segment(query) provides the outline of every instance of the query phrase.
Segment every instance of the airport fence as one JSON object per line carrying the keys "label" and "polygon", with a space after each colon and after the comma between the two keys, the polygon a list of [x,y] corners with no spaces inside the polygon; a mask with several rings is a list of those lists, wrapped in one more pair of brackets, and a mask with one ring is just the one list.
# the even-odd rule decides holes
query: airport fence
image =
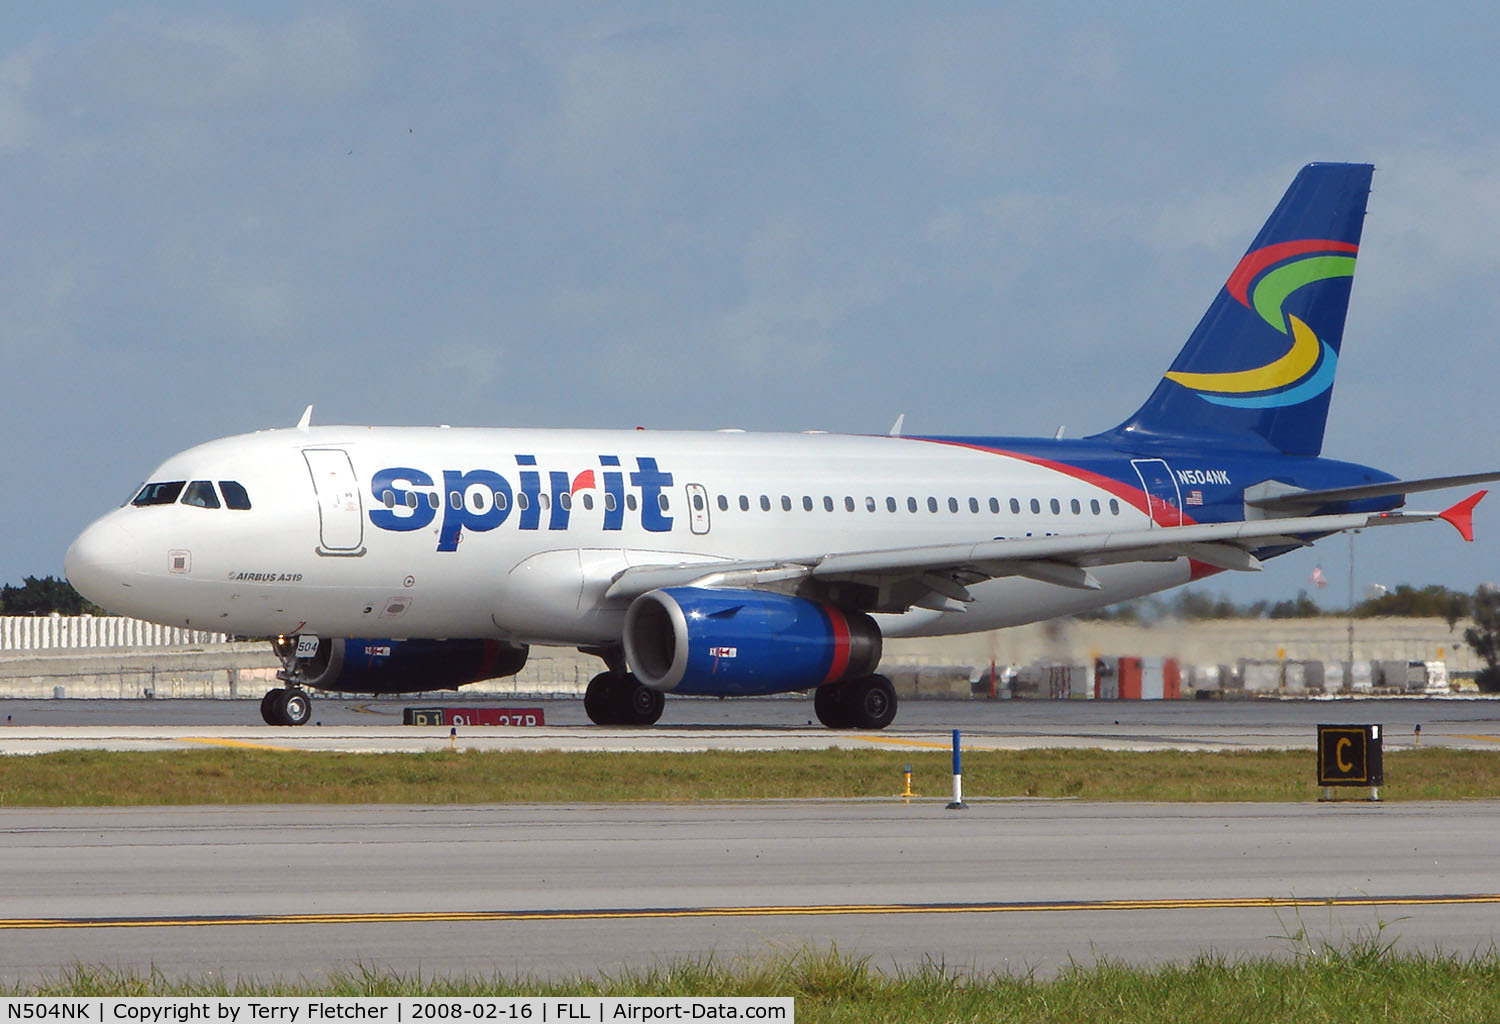
{"label": "airport fence", "polygon": [[0,652],[70,649],[194,647],[229,643],[230,638],[226,634],[166,626],[118,616],[54,616],[0,616]]}

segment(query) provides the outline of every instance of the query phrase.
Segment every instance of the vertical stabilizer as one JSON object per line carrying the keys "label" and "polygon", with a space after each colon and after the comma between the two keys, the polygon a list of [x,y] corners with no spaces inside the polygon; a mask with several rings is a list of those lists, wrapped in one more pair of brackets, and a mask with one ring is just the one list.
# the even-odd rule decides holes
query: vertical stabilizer
{"label": "vertical stabilizer", "polygon": [[1233,447],[1271,448],[1287,454],[1314,455],[1320,453],[1373,169],[1369,164],[1314,163],[1301,170],[1149,399],[1130,419],[1101,437],[1130,441],[1149,439],[1207,439]]}

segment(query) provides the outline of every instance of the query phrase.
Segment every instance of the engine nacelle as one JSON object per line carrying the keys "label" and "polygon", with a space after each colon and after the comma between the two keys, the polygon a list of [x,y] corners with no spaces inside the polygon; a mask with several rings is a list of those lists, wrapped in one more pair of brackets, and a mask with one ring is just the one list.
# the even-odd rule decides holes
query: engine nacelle
{"label": "engine nacelle", "polygon": [[342,692],[397,693],[450,689],[479,680],[514,675],[526,664],[529,647],[491,640],[409,640],[320,638],[315,656],[297,661],[298,682],[317,689]]}
{"label": "engine nacelle", "polygon": [[624,633],[625,654],[634,674],[643,685],[659,690],[702,695],[752,695],[805,690],[827,683],[871,675],[881,660],[882,637],[874,620],[862,612],[848,612],[814,601],[759,591],[670,588],[651,591],[637,598],[627,610]]}

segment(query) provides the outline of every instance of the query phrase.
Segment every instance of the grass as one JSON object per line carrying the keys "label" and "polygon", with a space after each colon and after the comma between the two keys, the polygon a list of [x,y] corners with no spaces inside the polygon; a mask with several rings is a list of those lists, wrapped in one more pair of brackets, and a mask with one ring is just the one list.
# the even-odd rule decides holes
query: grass
{"label": "grass", "polygon": [[728,963],[710,957],[613,975],[582,976],[554,981],[476,977],[427,979],[367,969],[316,982],[185,980],[76,966],[41,984],[0,991],[1,996],[232,996],[317,995],[362,996],[792,996],[798,1022],[978,1021],[1134,1024],[1171,1021],[1312,1024],[1317,1022],[1412,1021],[1476,1022],[1500,1020],[1500,955],[1496,951],[1470,956],[1396,952],[1380,930],[1340,944],[1312,944],[1292,937],[1290,957],[1227,958],[1204,954],[1185,963],[1136,968],[1112,961],[1070,965],[1052,977],[973,974],[933,963],[915,970],[882,972],[865,959],[847,957],[834,950]]}
{"label": "grass", "polygon": [[[208,749],[165,752],[68,751],[32,756],[0,757],[0,806],[97,806],[290,803],[455,803],[681,801],[740,799],[890,797],[902,791],[902,765],[912,764],[914,792],[939,799],[951,792],[950,755],[941,752],[865,750],[671,753],[454,752],[355,754]],[[1133,752],[1052,749],[965,752],[964,796],[1073,798],[1097,801],[1304,801],[1317,799],[1314,754],[1306,751],[1190,752]],[[1390,800],[1441,800],[1493,798],[1500,794],[1500,752],[1429,748],[1386,753],[1383,797]]]}

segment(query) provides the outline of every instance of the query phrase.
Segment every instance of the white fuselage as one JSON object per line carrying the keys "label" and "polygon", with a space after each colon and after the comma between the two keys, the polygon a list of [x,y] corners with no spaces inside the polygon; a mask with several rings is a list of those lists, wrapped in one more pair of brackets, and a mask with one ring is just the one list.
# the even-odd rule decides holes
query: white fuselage
{"label": "white fuselage", "polygon": [[[611,580],[630,566],[805,557],[985,540],[1145,529],[1153,522],[1143,491],[1064,466],[969,445],[897,437],[815,434],[348,427],[271,430],[214,441],[173,456],[151,475],[150,483],[211,481],[219,508],[174,502],[125,506],[101,518],[69,549],[68,576],[86,595],[112,610],[155,621],[244,635],[387,636],[401,638],[496,638],[560,646],[618,643],[628,602],[605,599]],[[1097,592],[1015,577],[978,582],[964,611],[916,610],[876,617],[885,635],[937,635],[1008,626],[1096,607],[1188,581],[1189,561],[1181,559],[1099,567]],[[243,486],[250,508],[228,509],[226,481]]]}

